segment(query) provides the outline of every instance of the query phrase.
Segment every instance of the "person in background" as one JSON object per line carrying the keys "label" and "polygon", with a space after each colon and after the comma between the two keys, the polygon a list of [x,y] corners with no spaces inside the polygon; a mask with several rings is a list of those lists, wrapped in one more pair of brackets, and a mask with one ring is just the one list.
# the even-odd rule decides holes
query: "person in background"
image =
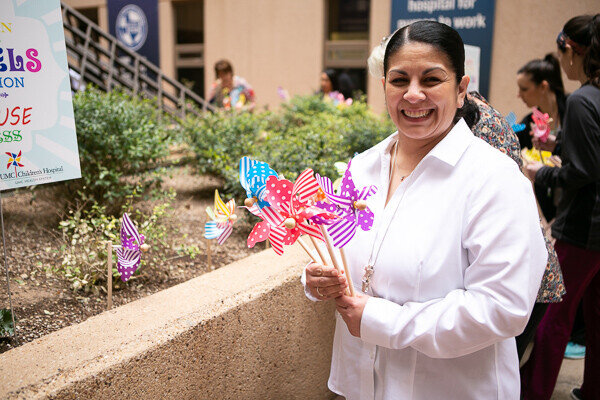
{"label": "person in background", "polygon": [[[550,124],[551,132],[547,141],[548,145],[552,144],[553,154],[560,156],[560,139],[559,134],[564,116],[566,104],[566,98],[558,59],[551,52],[542,59],[535,59],[529,62],[519,69],[517,74],[518,96],[529,108],[537,107],[541,112],[546,113],[552,118]],[[556,205],[560,191],[556,191],[554,188],[535,184],[534,188],[536,196],[546,222],[550,222],[556,217]],[[532,134],[533,114],[529,113],[521,122],[525,125],[525,129],[517,133],[522,148],[533,149]]]}
{"label": "person in background", "polygon": [[[527,347],[534,337],[537,328],[549,304],[561,301],[565,291],[561,270],[553,244],[547,230],[540,226],[543,232],[548,254],[547,264],[531,315],[523,332],[515,337],[519,361],[522,362]],[[477,92],[470,92],[468,96],[479,107],[480,119],[472,129],[474,135],[482,139],[511,158],[521,168],[523,164],[521,159],[519,142],[511,127],[502,115],[495,109]]]}
{"label": "person in background", "polygon": [[396,31],[384,45],[380,69],[387,110],[398,131],[354,158],[350,167],[356,188],[376,184],[379,190],[366,201],[374,215],[373,228],[367,231],[357,230],[354,239],[344,247],[353,282],[362,282],[363,293],[352,297],[343,294],[347,284],[346,278],[331,267],[313,263],[306,266],[304,278],[306,296],[315,301],[335,300],[337,312],[329,388],[349,400],[410,398],[417,399],[456,399],[517,398],[519,391],[518,359],[514,338],[525,327],[539,288],[547,258],[546,250],[531,186],[514,162],[474,135],[470,129],[478,120],[478,107],[466,97],[469,78],[464,72],[464,45],[458,33],[447,25],[432,21],[419,21]]}
{"label": "person in background", "polygon": [[247,83],[245,79],[234,74],[232,66],[230,62],[226,60],[220,60],[215,63],[214,69],[216,77],[216,81],[212,84],[208,95],[209,103],[219,108],[227,110],[252,111],[255,106],[255,95],[251,86]]}
{"label": "person in background", "polygon": [[555,386],[579,302],[583,300],[583,306],[586,334],[586,348],[583,384],[571,392],[572,398],[590,400],[600,398],[600,179],[600,14],[574,17],[566,23],[557,38],[559,61],[568,78],[580,82],[582,86],[571,94],[567,100],[561,139],[562,167],[547,167],[539,163],[527,164],[526,170],[531,179],[544,185],[561,187],[563,191],[552,228],[552,232],[567,291],[562,302],[550,305],[537,330],[533,350],[528,362],[523,367],[522,381],[524,398],[539,400],[550,399]]}
{"label": "person in background", "polygon": [[[546,113],[553,119],[550,124],[551,132],[551,136],[548,141],[554,145],[552,150],[558,150],[554,147],[560,140],[557,136],[563,121],[566,105],[567,96],[565,94],[559,62],[557,58],[550,52],[542,59],[535,59],[527,63],[519,69],[517,74],[518,96],[529,108],[537,107],[541,112]],[[525,125],[525,129],[517,133],[521,148],[533,148],[531,126],[533,121],[531,112],[520,122]]]}
{"label": "person in background", "polygon": [[323,95],[324,100],[332,100],[336,104],[352,99],[352,94],[354,90],[354,85],[350,76],[345,72],[338,73],[336,70],[330,68],[322,71],[320,78],[320,90],[316,93]]}

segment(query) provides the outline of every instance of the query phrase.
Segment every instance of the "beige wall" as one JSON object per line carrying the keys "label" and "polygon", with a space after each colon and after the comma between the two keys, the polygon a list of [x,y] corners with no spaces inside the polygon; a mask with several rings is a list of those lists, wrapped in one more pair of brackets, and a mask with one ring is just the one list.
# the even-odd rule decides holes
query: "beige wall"
{"label": "beige wall", "polygon": [[[496,0],[491,76],[489,99],[492,105],[505,114],[513,110],[517,116],[523,116],[528,112],[526,107],[521,100],[517,98],[516,71],[529,60],[542,57],[549,52],[556,51],[555,39],[565,22],[572,17],[583,14],[600,12],[599,0],[578,0],[574,1],[554,0],[547,0],[543,2],[531,0]],[[371,30],[371,48],[380,42],[381,37],[389,34],[391,14],[391,0],[372,0]],[[369,81],[369,104],[378,112],[384,111],[383,90],[376,82],[372,77]],[[573,91],[578,87],[577,83],[567,81],[563,73],[567,91]]]}
{"label": "beige wall", "polygon": [[[517,98],[516,71],[528,61],[535,58],[542,58],[546,53],[556,51],[556,38],[566,21],[575,16],[588,13],[600,13],[600,5],[597,0],[577,0],[573,1],[557,0],[548,0],[544,2],[528,0],[496,0],[496,14],[494,30],[490,95],[490,102],[504,114],[513,110],[518,117],[523,116],[527,113],[527,109],[523,102]],[[568,81],[563,73],[563,78],[568,91],[573,91],[580,85]]]}
{"label": "beige wall", "polygon": [[[369,47],[371,49],[380,44],[382,38],[390,34],[391,4],[391,0],[371,0],[370,18]],[[377,112],[382,114],[385,110],[385,103],[382,86],[381,79],[372,76],[368,74],[367,88],[368,98],[368,104]]]}
{"label": "beige wall", "polygon": [[270,104],[272,108],[281,102],[276,91],[278,86],[287,89],[291,95],[309,93],[318,88],[319,75],[323,65],[324,27],[324,0],[205,0],[205,75],[206,91],[214,80],[213,64],[219,59],[226,58],[232,62],[235,73],[247,79],[256,92],[258,105]]}
{"label": "beige wall", "polygon": [[270,249],[162,291],[90,318],[82,323],[62,329],[0,355],[0,399],[188,399],[192,400],[241,399],[255,400],[276,399],[300,399],[331,400],[336,396],[327,389],[334,325],[334,302],[312,302],[306,299],[299,277],[308,258],[299,245],[286,247],[284,256],[278,256]]}

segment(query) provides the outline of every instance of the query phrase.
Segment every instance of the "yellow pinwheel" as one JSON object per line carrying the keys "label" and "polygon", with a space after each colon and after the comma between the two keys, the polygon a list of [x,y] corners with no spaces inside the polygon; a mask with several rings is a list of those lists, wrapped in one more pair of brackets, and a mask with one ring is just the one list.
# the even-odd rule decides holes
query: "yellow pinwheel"
{"label": "yellow pinwheel", "polygon": [[208,239],[218,239],[218,244],[223,244],[226,239],[231,235],[233,224],[237,221],[237,216],[235,213],[235,201],[233,198],[225,204],[219,195],[218,190],[215,190],[214,210],[210,207],[205,208],[210,220],[205,225],[205,237]]}

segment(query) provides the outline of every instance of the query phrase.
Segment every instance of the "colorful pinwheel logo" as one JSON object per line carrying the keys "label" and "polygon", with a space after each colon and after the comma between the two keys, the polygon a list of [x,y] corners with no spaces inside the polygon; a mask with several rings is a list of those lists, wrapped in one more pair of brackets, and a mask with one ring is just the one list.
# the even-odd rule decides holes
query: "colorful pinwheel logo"
{"label": "colorful pinwheel logo", "polygon": [[17,154],[10,152],[6,152],[6,153],[9,157],[9,159],[7,165],[7,169],[8,169],[12,166],[16,167],[15,168],[15,178],[17,174],[17,167],[24,167],[24,165],[20,163],[21,159],[22,153],[20,150],[18,154]]}

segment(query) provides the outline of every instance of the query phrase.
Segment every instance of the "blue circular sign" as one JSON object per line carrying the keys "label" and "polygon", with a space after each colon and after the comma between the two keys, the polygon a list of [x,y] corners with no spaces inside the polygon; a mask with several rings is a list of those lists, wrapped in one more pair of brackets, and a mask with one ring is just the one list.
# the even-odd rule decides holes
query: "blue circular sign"
{"label": "blue circular sign", "polygon": [[119,40],[132,50],[137,50],[143,46],[146,40],[148,32],[148,24],[146,16],[142,9],[135,5],[130,4],[122,8],[119,12],[116,19],[116,35]]}

